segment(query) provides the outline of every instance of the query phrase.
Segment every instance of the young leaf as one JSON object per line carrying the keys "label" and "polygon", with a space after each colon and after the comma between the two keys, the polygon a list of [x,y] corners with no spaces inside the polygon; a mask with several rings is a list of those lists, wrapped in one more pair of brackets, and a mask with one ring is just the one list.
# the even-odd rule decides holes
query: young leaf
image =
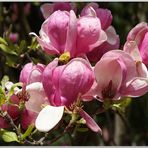
{"label": "young leaf", "polygon": [[17,55],[17,53],[9,47],[7,45],[1,44],[0,43],[0,48],[1,48],[3,52],[13,55]]}
{"label": "young leaf", "polygon": [[0,44],[8,45],[6,41],[4,41],[6,40],[1,37],[0,38]]}
{"label": "young leaf", "polygon": [[2,139],[6,142],[13,142],[14,141],[19,142],[18,138],[16,134],[17,133],[6,131],[4,131],[2,137]]}
{"label": "young leaf", "polygon": [[9,81],[9,77],[5,75],[5,77],[4,75],[1,81],[2,88],[4,91],[5,87],[5,83]]}

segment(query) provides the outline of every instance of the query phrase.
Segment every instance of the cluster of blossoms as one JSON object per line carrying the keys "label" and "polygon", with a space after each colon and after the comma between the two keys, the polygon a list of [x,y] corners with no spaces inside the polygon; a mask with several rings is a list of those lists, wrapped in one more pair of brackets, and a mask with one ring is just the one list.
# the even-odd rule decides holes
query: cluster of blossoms
{"label": "cluster of blossoms", "polygon": [[[20,100],[24,99],[25,103],[25,109],[20,113],[19,107],[5,104],[2,106],[2,110],[6,110],[8,112],[15,122],[20,115],[21,117],[21,126],[25,129],[32,123],[34,123],[37,129],[42,132],[47,132],[57,125],[62,118],[65,110],[71,113],[76,113],[85,120],[87,126],[95,132],[101,132],[100,127],[95,122],[83,109],[79,102],[96,100],[103,102],[107,100],[120,100],[126,97],[138,97],[143,95],[148,92],[148,28],[147,23],[142,22],[133,28],[128,34],[126,43],[124,45],[122,50],[119,49],[120,43],[119,38],[113,26],[111,26],[112,20],[112,15],[109,9],[99,8],[98,4],[94,3],[90,3],[85,6],[77,18],[76,14],[77,10],[75,4],[65,3],[55,3],[53,4],[45,4],[41,6],[41,10],[45,19],[42,25],[38,36],[34,33],[30,33],[36,36],[38,42],[44,51],[48,54],[57,56],[54,60],[47,65],[29,63],[25,65],[20,74],[20,80],[24,85],[23,89],[16,88],[15,93],[11,98],[12,103],[19,104]],[[0,116],[0,127],[7,128],[8,126],[7,122]],[[9,90],[13,84],[8,82],[5,87]],[[90,65],[95,62],[94,66]]]}

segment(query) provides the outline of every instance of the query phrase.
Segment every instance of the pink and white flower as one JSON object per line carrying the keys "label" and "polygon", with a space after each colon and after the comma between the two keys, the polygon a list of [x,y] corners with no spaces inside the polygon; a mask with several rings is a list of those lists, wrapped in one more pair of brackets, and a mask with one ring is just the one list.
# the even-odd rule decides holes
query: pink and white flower
{"label": "pink and white flower", "polygon": [[117,50],[112,50],[114,51],[110,51],[103,55],[99,62],[95,65],[94,70],[96,81],[95,86],[93,86],[92,90],[87,94],[91,94],[96,97],[97,96],[98,96],[100,101],[104,101],[106,99],[110,99],[117,100],[121,98],[122,97],[138,97],[143,95],[148,92],[148,80],[147,76],[148,72],[142,69],[141,70],[141,66],[137,68],[136,64],[133,58],[127,53],[123,51]]}

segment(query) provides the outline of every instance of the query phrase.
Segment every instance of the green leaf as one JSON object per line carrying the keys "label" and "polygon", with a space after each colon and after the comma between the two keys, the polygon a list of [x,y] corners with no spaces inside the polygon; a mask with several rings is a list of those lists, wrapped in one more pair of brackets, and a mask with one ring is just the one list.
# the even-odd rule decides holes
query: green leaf
{"label": "green leaf", "polygon": [[0,44],[0,48],[1,48],[3,52],[13,55],[17,55],[17,53],[8,46],[4,45],[5,44]]}
{"label": "green leaf", "polygon": [[5,77],[4,75],[1,81],[2,88],[4,91],[5,87],[6,82],[10,81],[9,80],[9,78],[6,74]]}
{"label": "green leaf", "polygon": [[19,54],[22,53],[26,52],[27,50],[27,44],[25,40],[22,40],[20,43],[19,48],[19,52],[18,50]]}
{"label": "green leaf", "polygon": [[4,104],[5,102],[5,96],[1,94],[0,95],[0,106]]}
{"label": "green leaf", "polygon": [[6,142],[13,142],[14,141],[19,142],[18,138],[16,134],[17,133],[6,131],[4,131],[2,137],[2,139]]}
{"label": "green leaf", "polygon": [[32,123],[31,126],[30,124],[28,128],[22,136],[22,140],[23,140],[30,135],[33,129],[34,129],[34,125]]}
{"label": "green leaf", "polygon": [[6,41],[4,41],[6,40],[1,37],[0,38],[0,44],[8,45]]}
{"label": "green leaf", "polygon": [[8,55],[7,53],[6,60],[6,64],[11,67],[15,68],[19,63],[18,62],[18,56],[14,55]]}

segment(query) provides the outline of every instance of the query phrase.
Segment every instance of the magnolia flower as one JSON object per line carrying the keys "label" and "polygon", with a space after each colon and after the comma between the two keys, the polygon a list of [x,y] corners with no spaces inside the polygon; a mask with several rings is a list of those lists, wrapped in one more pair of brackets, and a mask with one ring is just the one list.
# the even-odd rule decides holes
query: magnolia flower
{"label": "magnolia flower", "polygon": [[111,11],[107,9],[99,8],[98,4],[96,3],[90,3],[86,5],[83,9],[81,13],[81,16],[92,16],[92,8],[93,8],[96,14],[96,15],[99,19],[101,23],[101,27],[105,32],[107,36],[107,40],[102,44],[99,46],[98,46],[90,52],[87,54],[88,58],[91,62],[97,62],[103,55],[104,54],[108,51],[116,49],[118,49],[120,45],[120,41],[119,37],[116,32],[114,28],[114,27],[111,26],[112,20],[112,16]]}
{"label": "magnolia flower", "polygon": [[42,73],[45,67],[43,64],[32,65],[34,64],[32,63],[27,63],[23,68],[20,74],[20,82],[22,82],[26,84],[29,84],[35,82],[41,82],[42,80]]}
{"label": "magnolia flower", "polygon": [[49,64],[48,64],[43,73],[43,86],[48,97],[50,103],[54,106],[60,106],[64,105],[68,107],[77,99],[79,95],[83,95],[84,94],[89,90],[93,83],[94,79],[93,72],[90,64],[85,60],[81,58],[75,58],[65,65],[59,66],[58,65],[58,59],[56,59],[52,62]]}
{"label": "magnolia flower", "polygon": [[148,27],[147,23],[143,22],[141,23],[140,23],[133,28],[129,33],[127,37],[127,42],[131,41],[135,41],[137,45],[139,51],[142,59],[142,61],[147,67],[148,65],[148,51],[147,53],[148,47]]}
{"label": "magnolia flower", "polygon": [[144,70],[138,70],[141,72],[140,76],[138,71],[137,70],[136,64],[133,58],[127,53],[123,51],[117,50],[112,50],[114,51],[110,51],[103,55],[99,62],[95,65],[94,70],[96,81],[95,85],[92,90],[87,94],[89,95],[98,96],[100,101],[104,101],[106,99],[110,99],[117,100],[121,98],[122,97],[138,97],[148,92],[148,78],[144,75],[148,75],[144,72],[148,73]]}
{"label": "magnolia flower", "polygon": [[[79,55],[82,55],[92,50],[96,47],[103,43],[103,42],[107,40],[107,38],[105,32],[101,29],[101,25],[100,21],[96,16],[95,14],[91,16],[84,16],[77,19],[75,14],[73,10],[70,11],[70,12],[58,10],[51,14],[45,21],[42,25],[40,32],[40,37],[33,33],[30,33],[37,36],[37,39],[43,50],[49,54],[55,54],[60,55],[66,52],[69,52],[71,57],[75,57]],[[91,13],[94,13],[93,9]]]}
{"label": "magnolia flower", "polygon": [[61,2],[56,2],[54,3],[46,3],[42,5],[41,6],[41,11],[45,19],[46,19],[54,12],[58,10],[65,11],[63,10],[67,11],[74,10],[76,13],[76,4],[75,3]]}

